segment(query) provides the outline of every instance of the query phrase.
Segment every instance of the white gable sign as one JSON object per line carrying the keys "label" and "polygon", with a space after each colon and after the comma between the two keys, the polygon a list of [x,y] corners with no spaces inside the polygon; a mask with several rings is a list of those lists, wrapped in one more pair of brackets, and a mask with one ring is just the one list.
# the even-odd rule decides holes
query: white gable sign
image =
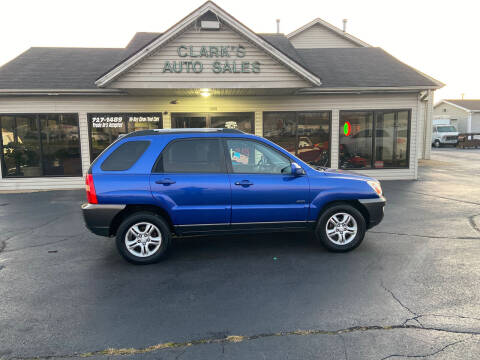
{"label": "white gable sign", "polygon": [[261,63],[258,61],[249,61],[245,58],[247,54],[247,49],[243,44],[229,45],[213,45],[208,46],[204,45],[182,45],[177,46],[177,56],[183,60],[165,61],[162,72],[178,73],[187,72],[200,73],[204,71],[204,68],[214,73],[259,73],[261,70]]}

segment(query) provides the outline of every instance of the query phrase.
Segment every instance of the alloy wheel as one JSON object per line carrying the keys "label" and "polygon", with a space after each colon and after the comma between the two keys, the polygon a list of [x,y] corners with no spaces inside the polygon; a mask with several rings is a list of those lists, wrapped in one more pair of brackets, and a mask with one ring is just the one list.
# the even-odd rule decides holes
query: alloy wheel
{"label": "alloy wheel", "polygon": [[146,257],[154,255],[160,247],[162,242],[162,236],[158,227],[151,223],[147,222],[140,222],[131,226],[125,235],[125,239],[124,239],[126,248],[132,255],[139,257]]}
{"label": "alloy wheel", "polygon": [[329,240],[334,244],[342,246],[348,244],[354,240],[357,234],[358,230],[357,223],[354,217],[348,213],[342,212],[338,212],[331,216],[328,220],[326,224],[326,233]]}

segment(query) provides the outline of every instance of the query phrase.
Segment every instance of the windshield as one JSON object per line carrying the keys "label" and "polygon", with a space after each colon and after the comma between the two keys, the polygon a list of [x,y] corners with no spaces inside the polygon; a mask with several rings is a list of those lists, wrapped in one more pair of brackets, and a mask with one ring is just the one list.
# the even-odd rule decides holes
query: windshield
{"label": "windshield", "polygon": [[457,132],[456,128],[453,126],[438,126],[437,129],[438,132]]}

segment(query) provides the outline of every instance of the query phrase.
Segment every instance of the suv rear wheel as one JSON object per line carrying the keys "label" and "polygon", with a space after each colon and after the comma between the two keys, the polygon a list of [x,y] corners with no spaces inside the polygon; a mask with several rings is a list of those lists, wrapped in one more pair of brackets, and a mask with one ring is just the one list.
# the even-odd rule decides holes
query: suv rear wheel
{"label": "suv rear wheel", "polygon": [[326,209],[318,220],[315,233],[317,237],[325,248],[330,251],[337,252],[344,252],[352,250],[361,244],[364,237],[366,229],[366,221],[362,214],[354,207],[348,204],[336,204]]}
{"label": "suv rear wheel", "polygon": [[116,241],[117,247],[122,256],[128,261],[135,264],[150,264],[158,261],[165,256],[171,241],[171,232],[165,220],[155,213],[147,212],[138,212],[127,217],[120,225],[117,232]]}

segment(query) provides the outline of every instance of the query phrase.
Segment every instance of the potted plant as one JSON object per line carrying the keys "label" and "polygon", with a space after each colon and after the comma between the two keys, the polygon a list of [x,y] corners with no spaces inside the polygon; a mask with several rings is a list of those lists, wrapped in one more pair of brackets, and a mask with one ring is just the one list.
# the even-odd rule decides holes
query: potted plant
{"label": "potted plant", "polygon": [[38,176],[42,175],[41,171],[41,167],[39,165],[39,158],[38,153],[27,146],[20,144],[16,144],[12,142],[4,146],[4,154],[6,163],[9,168],[7,170],[10,175],[13,169],[14,170],[12,175],[21,175],[17,173],[17,169],[25,176],[31,177]]}

